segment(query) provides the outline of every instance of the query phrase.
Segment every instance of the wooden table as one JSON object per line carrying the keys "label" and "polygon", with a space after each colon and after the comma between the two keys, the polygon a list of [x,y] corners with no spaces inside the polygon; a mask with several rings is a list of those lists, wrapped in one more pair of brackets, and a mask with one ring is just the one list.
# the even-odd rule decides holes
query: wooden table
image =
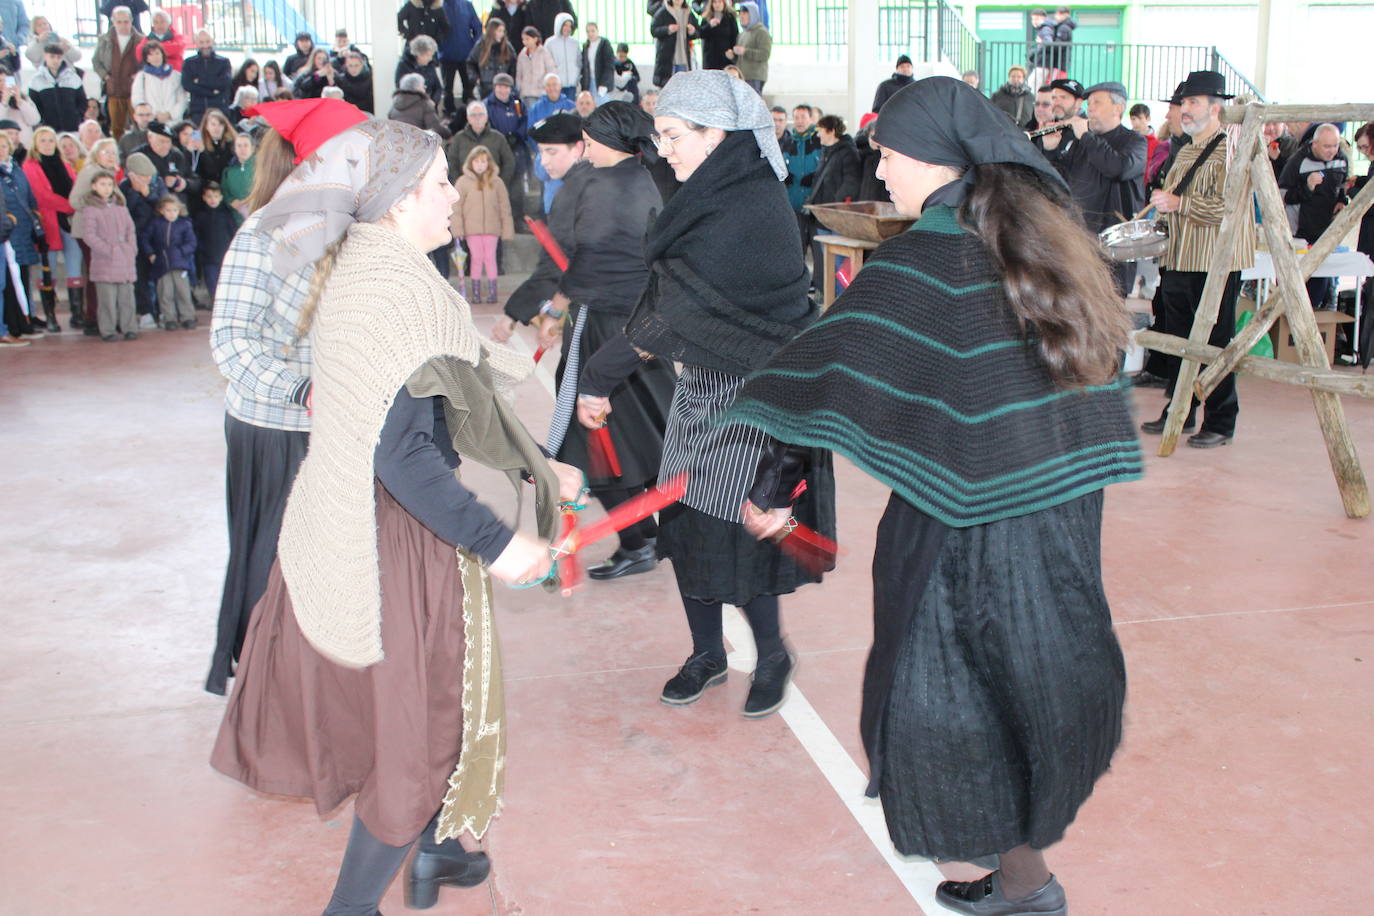
{"label": "wooden table", "polygon": [[862,268],[866,251],[875,249],[879,243],[846,237],[831,233],[824,233],[815,235],[814,240],[821,248],[821,264],[814,266],[822,275],[822,289],[823,295],[821,308],[824,312],[837,297],[836,290],[835,274],[840,260],[848,257],[852,263],[850,275],[852,279]]}

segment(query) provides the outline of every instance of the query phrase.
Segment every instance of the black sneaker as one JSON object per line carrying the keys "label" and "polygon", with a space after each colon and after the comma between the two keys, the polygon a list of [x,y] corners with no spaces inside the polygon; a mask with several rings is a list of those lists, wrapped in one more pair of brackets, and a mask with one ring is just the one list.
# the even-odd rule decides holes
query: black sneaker
{"label": "black sneaker", "polygon": [[670,705],[688,705],[698,700],[708,687],[714,686],[725,682],[728,674],[728,665],[724,658],[713,658],[709,653],[702,653],[688,658],[677,674],[665,684],[660,698],[663,703]]}
{"label": "black sneaker", "polygon": [[795,659],[785,647],[757,661],[750,690],[741,714],[746,717],[761,718],[771,714],[783,705],[787,686],[795,667]]}

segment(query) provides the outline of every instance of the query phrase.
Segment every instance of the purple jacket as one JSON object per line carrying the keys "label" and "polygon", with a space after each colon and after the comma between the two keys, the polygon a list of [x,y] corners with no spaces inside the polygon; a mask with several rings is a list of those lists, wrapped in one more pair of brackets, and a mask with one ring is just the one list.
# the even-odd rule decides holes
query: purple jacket
{"label": "purple jacket", "polygon": [[117,191],[108,201],[104,201],[92,192],[88,197],[82,212],[83,239],[90,248],[89,277],[92,282],[135,283],[138,248],[136,229],[121,194]]}
{"label": "purple jacket", "polygon": [[182,217],[171,223],[159,214],[153,217],[140,235],[140,252],[143,256],[156,255],[149,275],[155,281],[172,270],[193,270],[197,243],[190,219]]}

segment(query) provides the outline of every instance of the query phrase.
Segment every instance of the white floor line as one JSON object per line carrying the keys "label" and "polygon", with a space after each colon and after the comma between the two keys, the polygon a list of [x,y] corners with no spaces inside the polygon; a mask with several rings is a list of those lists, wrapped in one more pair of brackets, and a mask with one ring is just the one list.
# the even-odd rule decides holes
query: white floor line
{"label": "white floor line", "polygon": [[[931,861],[898,855],[891,844],[880,803],[864,796],[867,778],[794,682],[789,688],[788,697],[779,713],[879,853],[925,914],[950,913],[935,898],[935,886],[945,878]],[[738,608],[727,606],[724,613],[724,634],[735,649],[729,656],[730,667],[752,674],[755,658],[752,637],[747,622]],[[534,373],[552,398],[557,396],[551,371],[541,360]],[[518,333],[511,337],[510,345],[519,352],[532,354],[530,347]]]}
{"label": "white floor line", "polygon": [[[951,912],[939,904],[935,896],[935,887],[945,878],[935,864],[921,858],[900,856],[892,846],[880,802],[864,796],[867,778],[794,682],[789,686],[787,698],[779,713],[871,842],[924,913],[937,914]],[[737,607],[726,606],[724,616],[724,634],[734,650],[728,656],[730,667],[741,672],[752,673],[755,661],[752,634],[742,612]]]}

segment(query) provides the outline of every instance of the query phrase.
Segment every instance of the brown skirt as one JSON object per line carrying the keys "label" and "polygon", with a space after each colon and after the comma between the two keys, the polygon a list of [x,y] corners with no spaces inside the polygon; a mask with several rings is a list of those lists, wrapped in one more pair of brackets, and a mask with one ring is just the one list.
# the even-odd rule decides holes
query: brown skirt
{"label": "brown skirt", "polygon": [[378,482],[376,496],[384,661],[362,670],[342,666],[317,653],[299,630],[278,562],[273,565],[266,591],[253,613],[232,692],[210,762],[217,770],[261,792],[312,798],[322,816],[356,793],[355,811],[373,836],[392,846],[413,842],[441,806],[462,745],[465,638],[463,582],[454,549],[413,518]]}

